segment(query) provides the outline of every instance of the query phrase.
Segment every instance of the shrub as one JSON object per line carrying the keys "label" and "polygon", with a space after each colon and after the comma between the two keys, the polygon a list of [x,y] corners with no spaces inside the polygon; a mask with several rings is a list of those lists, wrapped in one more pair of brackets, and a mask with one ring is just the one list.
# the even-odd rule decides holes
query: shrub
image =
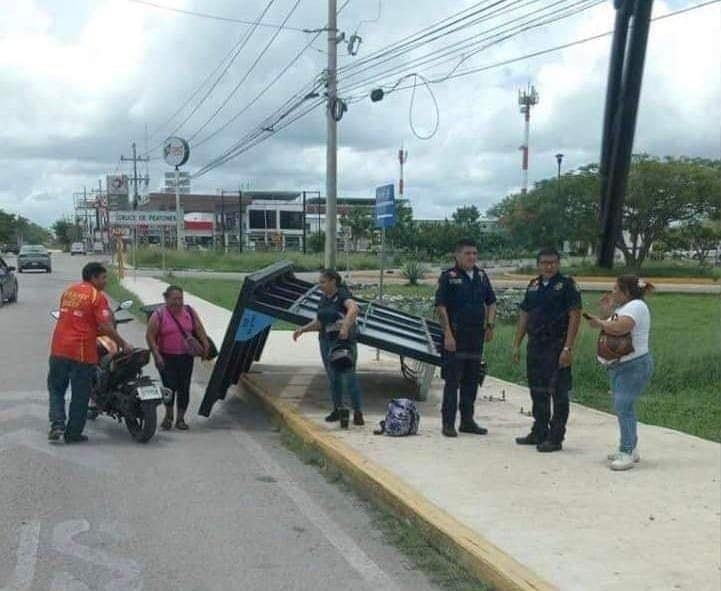
{"label": "shrub", "polygon": [[401,275],[406,279],[410,285],[417,285],[425,276],[427,272],[425,265],[417,260],[409,260],[401,267]]}

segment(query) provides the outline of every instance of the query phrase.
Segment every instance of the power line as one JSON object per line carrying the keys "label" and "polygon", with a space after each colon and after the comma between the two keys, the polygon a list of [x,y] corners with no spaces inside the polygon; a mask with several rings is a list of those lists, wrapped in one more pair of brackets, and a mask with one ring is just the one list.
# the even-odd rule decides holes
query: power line
{"label": "power line", "polygon": [[[602,33],[572,41],[567,43],[529,53],[512,58],[486,65],[468,69],[457,72],[450,75],[445,75],[438,78],[428,80],[429,84],[438,84],[447,81],[475,74],[555,52],[603,38],[612,35],[614,31],[610,30]],[[721,0],[708,0],[708,1],[652,18],[651,21],[659,21],[663,20],[715,4],[718,4]],[[414,85],[409,84],[407,85],[395,85],[386,93],[412,89]],[[353,102],[357,102],[359,97],[352,97]]]}
{"label": "power line", "polygon": [[[272,80],[256,98],[220,129],[204,139],[195,146],[201,145],[219,133],[234,121],[249,108],[291,67],[312,44],[322,32],[326,31],[327,27],[314,29],[302,29],[303,32],[316,34],[311,40],[282,72]],[[242,38],[219,63],[213,71],[203,81],[181,106],[164,123],[157,127],[152,135],[156,136],[159,130],[164,128],[184,110],[187,106],[200,92],[207,83],[230,57],[242,41]],[[167,7],[143,0],[129,0],[163,9],[168,9],[172,11],[194,14],[192,11],[184,11]],[[152,148],[144,153],[144,156],[148,156],[162,145],[162,140]],[[337,11],[339,15],[349,4],[350,0],[346,0]],[[255,22],[246,21],[242,21],[241,24],[248,24],[255,25]],[[315,87],[307,90],[306,94],[315,90]],[[258,26],[263,26],[265,23],[258,23]],[[154,157],[150,160],[157,160],[160,158]]]}
{"label": "power line", "polygon": [[270,28],[308,33],[309,29],[288,26],[284,23],[280,25],[268,23],[261,23],[257,25],[253,21],[235,18],[216,15],[195,11],[181,9],[159,4],[145,0],[127,0],[131,2],[148,6],[158,9],[186,15],[198,17],[213,20],[232,23]]}
{"label": "power line", "polygon": [[[322,99],[300,113],[289,119],[280,125],[264,130],[255,130],[230,150],[226,151],[221,158],[213,160],[193,175],[194,177],[201,176],[265,141],[278,132],[304,117],[324,103]],[[613,31],[608,31],[603,33],[576,40],[568,43],[541,50],[492,64],[457,72],[449,76],[445,76],[435,80],[428,80],[429,85],[439,83],[507,65],[535,57],[558,51],[612,35]],[[721,2],[721,0],[709,0],[702,3],[655,17],[651,20],[659,21]],[[402,86],[397,86],[394,91],[413,89],[418,83]],[[364,96],[348,97],[348,103],[362,101]],[[266,135],[261,134],[266,130]],[[287,113],[282,117],[287,117]]]}
{"label": "power line", "polygon": [[[307,97],[301,92],[294,94],[285,104],[286,106],[291,105],[282,115],[279,115],[283,107],[275,111],[274,114],[263,120],[260,125],[219,156],[209,162],[195,174],[200,175],[205,174],[210,170],[221,165],[241,153],[247,150],[249,143],[255,146],[263,134],[269,134],[263,137],[268,137],[280,129],[287,127],[286,123],[279,128],[278,123],[303,104]],[[430,137],[435,133],[438,123],[436,122],[435,128]],[[412,107],[409,113],[409,117],[412,117]],[[493,6],[500,5],[500,3],[494,3]],[[443,23],[451,19],[444,19]],[[492,8],[486,5],[485,9]],[[428,89],[428,84],[424,82]],[[560,0],[561,3],[566,0]],[[296,120],[292,118],[291,122]],[[317,84],[313,88],[317,88]]]}
{"label": "power line", "polygon": [[[495,2],[490,6],[480,7],[490,0],[482,0],[482,1],[449,16],[431,25],[427,26],[396,41],[344,67],[339,69],[339,73],[342,71],[349,71],[363,66],[391,53],[399,52],[414,43],[428,36],[438,32],[448,27],[478,15],[504,2]],[[513,4],[517,4],[521,0],[516,0]],[[471,12],[465,16],[460,15]],[[541,0],[532,0],[536,2]]]}
{"label": "power line", "polygon": [[[432,51],[401,64],[394,66],[361,82],[351,83],[351,90],[384,76],[390,76],[412,68],[429,65],[435,62],[454,62],[460,59],[456,64],[455,69],[474,55],[506,40],[532,29],[551,24],[580,13],[601,4],[604,0],[584,0],[576,1],[568,5],[562,5],[568,0],[558,0],[552,4],[511,19],[469,37],[464,38],[436,51]],[[397,58],[389,58],[358,72],[352,72],[347,76],[341,78],[341,82],[358,75],[372,70],[383,63]]]}
{"label": "power line", "polygon": [[197,178],[206,174],[215,168],[223,164],[245,152],[264,142],[277,133],[309,114],[325,103],[324,99],[313,104],[309,107],[293,117],[271,130],[267,130],[265,135],[261,137],[262,131],[251,135],[243,142],[232,151],[228,151],[222,158],[219,158],[206,165],[193,174],[191,178]]}
{"label": "power line", "polygon": [[[281,32],[281,29],[278,29],[269,40],[248,69],[217,109],[213,113],[187,140],[191,141],[196,137],[216,118],[248,78],[263,57],[274,43]],[[296,0],[283,21],[283,25],[290,19],[302,0]]]}
{"label": "power line", "polygon": [[[168,135],[172,136],[176,133],[191,119],[212,93],[222,80],[230,68],[256,31],[260,23],[276,0],[269,0],[265,7],[252,26],[239,41],[230,52],[232,54],[228,62],[225,67],[199,101],[186,117]],[[162,145],[162,140],[149,151],[152,152]],[[216,72],[227,58],[223,59],[215,70]],[[185,102],[185,106],[191,102],[192,98]]]}
{"label": "power line", "polygon": [[[195,148],[199,147],[218,135],[238,119],[240,116],[246,112],[264,96],[270,88],[274,86],[277,81],[293,66],[312,45],[322,33],[318,31],[301,50],[253,99],[231,117],[228,121],[201,140],[192,144]],[[312,88],[308,92],[312,92],[316,88]],[[316,83],[316,87],[320,84]]]}

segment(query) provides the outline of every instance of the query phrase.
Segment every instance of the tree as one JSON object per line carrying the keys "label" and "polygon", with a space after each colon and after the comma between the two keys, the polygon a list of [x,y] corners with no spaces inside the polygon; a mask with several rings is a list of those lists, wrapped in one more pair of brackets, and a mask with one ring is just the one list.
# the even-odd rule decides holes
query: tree
{"label": "tree", "polygon": [[598,236],[598,170],[596,165],[590,165],[561,176],[560,186],[557,178],[547,179],[539,182],[525,195],[519,193],[508,196],[489,211],[512,238],[513,243],[527,250],[534,250],[546,246],[562,247],[564,242],[580,243],[585,247],[595,245]]}
{"label": "tree", "polygon": [[640,269],[655,241],[659,240],[673,222],[690,222],[708,214],[717,204],[721,190],[718,167],[687,158],[656,158],[644,154],[634,157],[628,181],[628,187],[623,213],[623,234],[618,241],[618,247],[622,252],[628,267]]}
{"label": "tree", "polygon": [[417,250],[418,244],[414,232],[416,224],[413,219],[413,212],[411,207],[406,201],[397,201],[395,207],[395,218],[394,225],[386,230],[386,239],[393,247],[413,251]]}
{"label": "tree", "polygon": [[471,229],[477,227],[480,221],[481,213],[475,205],[465,206],[457,208],[455,212],[452,215],[453,222],[463,227]]}
{"label": "tree", "polygon": [[[655,242],[662,238],[671,224],[721,216],[721,162],[683,158],[657,158],[646,155],[634,156],[629,177],[622,221],[623,234],[618,241],[618,247],[624,255],[627,267],[639,269],[646,259]],[[595,248],[599,231],[598,215],[599,189],[597,165],[589,165],[562,176],[560,186],[556,178],[539,181],[527,195],[517,194],[508,196],[490,211],[510,235],[514,244],[530,250],[545,246],[562,247],[565,240]]]}
{"label": "tree", "polygon": [[358,250],[358,241],[369,237],[374,224],[374,219],[369,210],[365,208],[351,207],[347,214],[341,215],[341,225],[350,228],[354,250]]}
{"label": "tree", "polygon": [[48,230],[30,221],[26,218],[0,210],[0,243],[11,244],[30,243],[39,244],[48,243],[51,239],[51,235]]}
{"label": "tree", "polygon": [[314,253],[324,252],[325,246],[325,232],[317,232],[312,234],[308,238],[308,248]]}
{"label": "tree", "polygon": [[64,219],[60,219],[53,224],[52,228],[58,242],[63,248],[67,250],[73,242],[78,241],[82,235],[80,226],[72,223]]}
{"label": "tree", "polygon": [[675,250],[694,251],[694,256],[698,261],[700,266],[705,265],[710,252],[718,247],[721,242],[721,230],[716,225],[691,222],[691,223],[669,230],[662,238],[664,245],[667,249]]}

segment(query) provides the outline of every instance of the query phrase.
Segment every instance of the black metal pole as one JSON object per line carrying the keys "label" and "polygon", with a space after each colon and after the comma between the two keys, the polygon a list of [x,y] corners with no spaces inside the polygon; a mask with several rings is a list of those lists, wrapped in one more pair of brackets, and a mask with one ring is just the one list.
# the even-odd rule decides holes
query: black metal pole
{"label": "black metal pole", "polygon": [[243,251],[243,225],[242,202],[242,191],[243,190],[239,189],[239,197],[238,204],[239,208],[238,215],[238,230],[239,248],[239,252],[242,253]]}
{"label": "black metal pole", "polygon": [[601,155],[599,172],[600,180],[600,201],[599,216],[602,221],[607,208],[608,179],[613,141],[613,132],[618,110],[628,35],[628,29],[633,7],[634,0],[615,0],[616,14],[613,39],[611,48],[603,128]]}
{"label": "black metal pole", "polygon": [[302,216],[302,250],[303,254],[307,254],[306,243],[306,191],[302,191],[302,207],[303,211]]}
{"label": "black metal pole", "polygon": [[226,248],[226,226],[224,200],[224,190],[221,190],[221,223],[222,237],[221,241],[223,250],[224,252]]}
{"label": "black metal pole", "polygon": [[645,0],[634,4],[629,43],[621,83],[618,108],[614,116],[608,174],[608,188],[602,211],[601,241],[598,257],[599,266],[609,268],[613,267],[615,249],[622,230],[622,220],[626,186],[631,163],[633,145],[643,74],[653,0]]}

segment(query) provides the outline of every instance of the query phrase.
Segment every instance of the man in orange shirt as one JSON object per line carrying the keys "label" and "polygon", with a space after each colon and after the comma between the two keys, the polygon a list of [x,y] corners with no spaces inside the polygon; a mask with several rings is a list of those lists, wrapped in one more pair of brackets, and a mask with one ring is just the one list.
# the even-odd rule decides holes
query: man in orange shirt
{"label": "man in orange shirt", "polygon": [[[121,348],[129,348],[113,326],[112,317],[106,298],[102,292],[106,284],[107,272],[104,266],[96,262],[90,262],[82,270],[82,282],[70,286],[61,297],[59,316],[52,339],[48,378],[50,431],[48,437],[50,442],[58,442],[62,436],[66,443],[85,442],[88,438],[82,434],[85,425],[89,399],[98,360],[96,341],[98,335],[110,336]],[[71,385],[72,395],[66,426],[65,395],[69,383]]]}

